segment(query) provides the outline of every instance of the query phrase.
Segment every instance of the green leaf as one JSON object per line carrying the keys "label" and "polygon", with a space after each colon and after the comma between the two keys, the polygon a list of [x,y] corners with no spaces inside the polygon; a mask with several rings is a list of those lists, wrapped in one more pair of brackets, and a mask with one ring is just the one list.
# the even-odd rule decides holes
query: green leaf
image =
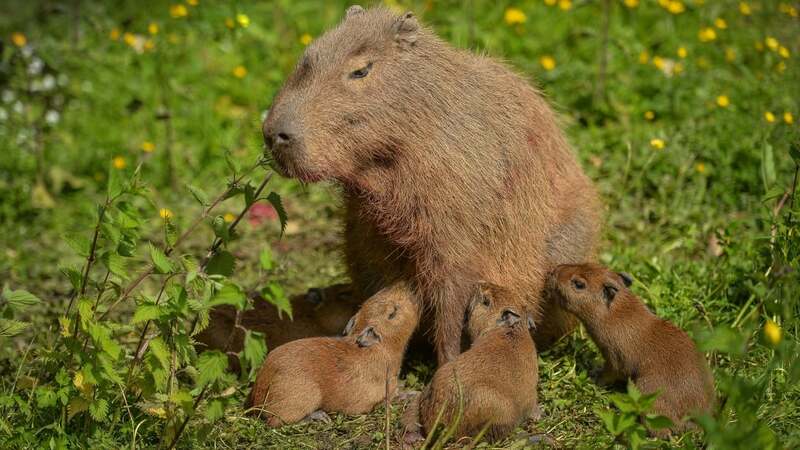
{"label": "green leaf", "polygon": [[0,318],[0,337],[12,337],[18,335],[30,326],[30,324],[26,322],[23,322],[11,319],[6,319]]}
{"label": "green leaf", "polygon": [[244,345],[242,355],[250,368],[253,369],[260,367],[267,353],[267,349],[264,337],[261,333],[255,333],[248,329],[245,334]]}
{"label": "green leaf", "polygon": [[218,252],[211,257],[206,264],[205,272],[210,275],[221,275],[227,277],[232,276],[235,266],[235,258],[230,252],[222,250]]}
{"label": "green leaf", "polygon": [[98,323],[90,323],[87,331],[97,346],[110,356],[114,360],[118,359],[122,351],[120,344],[113,339],[110,329],[103,325]]}
{"label": "green leaf", "polygon": [[800,142],[796,141],[791,144],[789,151],[789,153],[791,157],[794,161],[796,165],[800,165]]}
{"label": "green leaf", "polygon": [[244,187],[244,191],[245,203],[247,207],[248,207],[253,204],[256,199],[255,196],[255,188],[251,183],[247,183]]}
{"label": "green leaf", "polygon": [[246,296],[239,286],[232,283],[225,283],[221,288],[217,290],[208,303],[209,308],[210,307],[221,305],[232,305],[241,310],[246,306]]}
{"label": "green leaf", "polygon": [[198,374],[197,383],[198,387],[202,387],[214,382],[222,378],[228,365],[228,357],[223,353],[219,351],[209,351],[201,354],[198,359],[197,364]]}
{"label": "green leaf", "polygon": [[664,416],[652,414],[648,414],[645,418],[646,423],[650,428],[659,429],[669,428],[673,425],[672,421],[668,418]]}
{"label": "green leaf", "polygon": [[270,192],[267,199],[271,204],[276,211],[278,215],[280,223],[281,229],[281,237],[285,230],[286,224],[288,220],[288,217],[283,205],[281,197],[276,192]]}
{"label": "green leaf", "polygon": [[172,272],[173,267],[172,263],[168,256],[160,249],[156,247],[149,243],[149,249],[150,255],[152,262],[158,273],[164,274]]}
{"label": "green leaf", "polygon": [[279,313],[280,318],[283,311],[293,320],[292,309],[290,299],[286,296],[284,291],[281,286],[275,283],[271,283],[261,290],[261,293],[265,300],[276,307]]}
{"label": "green leaf", "polygon": [[36,389],[36,400],[38,408],[49,408],[55,406],[58,400],[56,392],[51,388],[42,386]]}
{"label": "green leaf", "polygon": [[3,298],[7,301],[10,306],[17,308],[22,308],[35,305],[41,303],[40,299],[26,290],[19,290],[13,291],[8,289],[4,289],[3,294]]}
{"label": "green leaf", "polygon": [[203,206],[207,206],[209,204],[208,195],[200,188],[190,184],[191,185],[186,185],[195,199],[199,203]]}
{"label": "green leaf", "polygon": [[273,265],[273,261],[272,252],[271,248],[269,246],[265,246],[260,253],[259,257],[260,265],[263,270],[268,270],[272,269]]}
{"label": "green leaf", "polygon": [[121,278],[127,278],[128,275],[126,269],[126,259],[123,257],[115,253],[108,252],[104,254],[102,258],[102,262],[111,273]]}
{"label": "green leaf", "polygon": [[629,379],[627,385],[627,392],[629,397],[635,402],[637,402],[641,396],[641,393],[633,381]]}
{"label": "green leaf", "polygon": [[725,326],[719,326],[710,331],[702,331],[698,333],[698,346],[701,350],[706,352],[713,351],[718,351],[729,354],[740,356],[745,354],[747,350],[747,344],[748,334]]}
{"label": "green leaf", "polygon": [[89,412],[91,416],[95,421],[99,422],[103,422],[107,419],[108,413],[108,404],[107,400],[100,398],[92,402],[89,406]]}
{"label": "green leaf", "polygon": [[208,403],[205,413],[206,419],[212,422],[224,417],[225,403],[223,400],[218,399],[214,399]]}
{"label": "green leaf", "polygon": [[137,307],[132,320],[132,324],[136,324],[151,320],[157,319],[160,315],[160,309],[158,305],[152,304],[142,304]]}
{"label": "green leaf", "polygon": [[227,243],[230,239],[229,228],[225,222],[223,216],[216,216],[212,222],[212,228],[217,238],[221,239],[223,243]]}
{"label": "green leaf", "polygon": [[63,239],[72,250],[78,255],[84,258],[88,257],[89,253],[90,253],[91,243],[85,236],[79,235],[64,235]]}
{"label": "green leaf", "polygon": [[115,169],[112,164],[110,167],[108,179],[107,192],[108,199],[112,199],[122,194],[124,187],[121,172],[122,171]]}
{"label": "green leaf", "polygon": [[776,173],[774,157],[772,146],[767,142],[762,149],[761,174],[765,192],[769,191],[774,184],[776,179]]}
{"label": "green leaf", "polygon": [[178,231],[176,225],[171,221],[167,221],[164,226],[167,245],[171,247],[175,245],[177,241],[178,237]]}
{"label": "green leaf", "polygon": [[77,303],[77,308],[78,314],[81,320],[81,323],[85,329],[93,319],[94,315],[93,308],[93,302],[89,299],[84,297],[79,299]]}
{"label": "green leaf", "polygon": [[156,337],[150,341],[149,347],[149,351],[154,357],[159,364],[160,364],[162,368],[167,369],[170,367],[170,353],[166,345],[161,337]]}
{"label": "green leaf", "polygon": [[225,156],[226,163],[234,175],[241,172],[241,165],[238,160],[234,157],[230,151],[226,151]]}
{"label": "green leaf", "polygon": [[71,267],[61,267],[60,270],[63,275],[69,280],[71,285],[72,285],[73,289],[79,289],[81,283],[82,277],[82,273],[78,269]]}

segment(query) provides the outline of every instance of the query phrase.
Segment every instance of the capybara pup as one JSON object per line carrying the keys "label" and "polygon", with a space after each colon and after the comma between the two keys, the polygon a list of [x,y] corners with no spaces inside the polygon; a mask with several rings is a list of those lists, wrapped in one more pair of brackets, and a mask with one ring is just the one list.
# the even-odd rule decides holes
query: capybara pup
{"label": "capybara pup", "polygon": [[385,397],[388,382],[388,392],[393,396],[397,387],[397,380],[405,348],[417,324],[419,317],[418,306],[403,294],[401,285],[380,292],[365,302],[346,326],[344,336],[308,338],[290,342],[270,351],[258,374],[248,402],[273,427],[297,422],[318,410],[351,414],[360,414],[368,412]]}
{"label": "capybara pup", "polygon": [[[407,432],[416,432],[415,425],[420,425],[425,433],[432,432],[437,419],[443,427],[454,427],[454,437],[474,436],[486,428],[485,438],[494,441],[505,436],[523,420],[538,413],[537,392],[538,374],[536,349],[529,330],[533,325],[532,316],[525,310],[526,302],[512,291],[487,283],[481,283],[469,306],[468,330],[472,341],[471,347],[454,360],[443,365],[437,370],[430,384],[410,405],[404,420]],[[418,414],[418,424],[412,422]]]}
{"label": "capybara pup", "polygon": [[[606,359],[601,378],[604,382],[631,379],[642,393],[661,392],[654,405],[654,412],[672,419],[674,430],[686,429],[685,416],[695,413],[710,413],[714,403],[713,379],[704,357],[696,348],[689,336],[671,323],[654,315],[628,288],[632,282],[630,275],[615,272],[596,264],[560,265],[551,275],[548,285],[564,307],[579,318]],[[654,433],[662,437],[668,435],[668,430]]]}
{"label": "capybara pup", "polygon": [[433,319],[433,339],[440,364],[453,359],[460,353],[463,322],[472,287],[481,279],[516,290],[527,297],[537,325],[534,337],[540,350],[574,327],[576,320],[541,295],[548,272],[558,264],[592,260],[599,232],[600,210],[597,194],[574,156],[546,99],[522,77],[499,61],[450,46],[408,12],[399,16],[384,8],[366,9],[352,6],[341,23],[309,44],[294,70],[275,97],[263,126],[264,138],[281,173],[308,182],[331,180],[341,187],[345,209],[345,255],[354,287],[366,297],[398,280],[413,282],[417,288],[408,292],[424,302]]}

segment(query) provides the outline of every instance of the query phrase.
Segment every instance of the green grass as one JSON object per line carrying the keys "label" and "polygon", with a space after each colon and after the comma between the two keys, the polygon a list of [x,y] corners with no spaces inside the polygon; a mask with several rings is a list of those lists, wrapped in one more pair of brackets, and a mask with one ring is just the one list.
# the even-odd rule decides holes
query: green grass
{"label": "green grass", "polygon": [[[800,30],[796,2],[749,1],[750,15],[743,15],[739,1],[684,1],[685,11],[674,15],[656,2],[572,1],[569,11],[537,1],[495,2],[476,0],[387,2],[388,6],[412,10],[449,42],[507,60],[546,93],[562,116],[565,129],[588,174],[597,182],[607,209],[601,261],[636,276],[635,290],[654,311],[687,330],[707,348],[726,410],[705,437],[700,432],[678,437],[670,445],[754,448],[751,440],[774,433],[778,448],[800,446],[800,371],[797,359],[800,276],[797,216],[800,204],[787,196],[782,208],[776,209],[784,193],[791,195],[796,166],[789,153],[800,137]],[[188,17],[171,18],[170,2],[150,0],[134,3],[9,1],[0,6],[0,109],[0,284],[9,289],[27,289],[44,301],[14,316],[32,324],[20,336],[0,339],[0,441],[3,447],[73,446],[118,448],[132,445],[133,428],[119,398],[102,422],[82,413],[69,420],[24,382],[51,383],[56,369],[65,366],[72,381],[76,368],[60,347],[58,318],[63,316],[73,288],[59,270],[84,263],[63,236],[90,238],[105,194],[111,160],[122,157],[126,167],[117,172],[128,178],[139,163],[148,191],[130,202],[141,222],[136,242],[163,242],[161,208],[168,208],[178,230],[185,230],[201,210],[186,186],[195,184],[213,196],[223,191],[230,176],[225,153],[246,167],[262,153],[260,117],[303,49],[302,35],[316,36],[339,21],[349,1],[255,1],[183,3]],[[247,291],[275,283],[291,294],[346,279],[339,255],[341,213],[335,187],[324,184],[307,186],[275,177],[268,187],[282,196],[289,218],[283,237],[277,219],[256,226],[244,221],[226,247],[237,258],[231,280]],[[547,434],[562,448],[606,448],[615,442],[594,410],[610,408],[609,391],[595,385],[587,375],[602,359],[585,333],[576,333],[541,355],[539,393],[544,417],[527,430]],[[179,443],[180,448],[375,448],[384,441],[384,408],[362,417],[334,416],[332,424],[304,424],[272,430],[241,414],[248,380],[220,380],[238,388],[224,400],[224,417],[209,421],[203,401]],[[129,323],[137,304],[127,300],[115,314],[114,334],[129,359],[142,325]],[[166,421],[134,408],[138,445],[156,446]],[[215,234],[205,223],[180,247],[180,254],[203,258]],[[404,373],[408,385],[419,388],[432,375],[432,361],[414,361]],[[112,275],[109,290],[115,295],[144,265],[144,249],[128,261],[129,278]],[[783,340],[776,350],[765,342],[760,331],[768,318],[782,325]],[[238,214],[245,202],[239,197],[223,202],[214,214]],[[503,16],[511,6],[525,14],[525,23],[507,25]],[[13,32],[23,33],[33,53],[28,56],[11,41]],[[274,266],[265,270],[258,262],[263,249],[272,249]],[[392,440],[398,436],[400,404],[391,408]],[[150,276],[140,292],[155,296],[159,286]],[[187,371],[175,380],[191,391],[195,380]],[[49,77],[56,83],[52,90],[30,90]],[[604,5],[610,5],[608,37],[603,34]],[[698,33],[713,28],[715,39],[703,42]],[[103,271],[96,269],[88,288],[102,281]],[[38,72],[29,66],[34,56],[46,64]],[[78,396],[74,383],[66,382],[67,397]],[[58,111],[57,123],[46,122],[46,111]],[[496,447],[519,448],[512,437]],[[546,71],[543,57],[554,58],[554,68]],[[104,293],[100,311],[114,300]],[[150,22],[159,25],[157,34],[147,33]],[[233,75],[239,65],[247,71],[242,78]],[[154,145],[152,153],[141,150],[146,141]],[[13,313],[2,303],[5,319]]]}

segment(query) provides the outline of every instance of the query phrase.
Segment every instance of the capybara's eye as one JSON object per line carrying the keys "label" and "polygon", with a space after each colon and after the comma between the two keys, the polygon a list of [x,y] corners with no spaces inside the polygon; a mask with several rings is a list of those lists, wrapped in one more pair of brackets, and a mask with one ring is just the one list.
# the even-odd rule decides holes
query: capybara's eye
{"label": "capybara's eye", "polygon": [[364,67],[360,69],[354,71],[350,73],[350,78],[353,79],[358,79],[363,78],[367,76],[372,67],[372,63],[369,63]]}
{"label": "capybara's eye", "polygon": [[573,285],[575,289],[580,290],[585,289],[586,285],[584,281],[580,279],[576,278],[575,278],[571,280]]}
{"label": "capybara's eye", "polygon": [[482,299],[482,304],[487,307],[489,307],[491,302],[490,301],[489,297],[485,296],[483,296]]}

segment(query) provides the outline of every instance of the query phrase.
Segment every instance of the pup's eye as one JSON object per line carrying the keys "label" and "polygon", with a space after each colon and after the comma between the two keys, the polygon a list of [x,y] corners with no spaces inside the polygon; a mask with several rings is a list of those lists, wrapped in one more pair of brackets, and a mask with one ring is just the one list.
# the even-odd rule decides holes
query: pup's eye
{"label": "pup's eye", "polygon": [[352,79],[358,79],[366,77],[370,71],[372,67],[372,63],[369,63],[364,67],[360,69],[354,71],[350,73],[349,77]]}
{"label": "pup's eye", "polygon": [[487,307],[491,306],[490,305],[490,299],[488,297],[484,296],[482,300],[482,304]]}
{"label": "pup's eye", "polygon": [[575,289],[576,289],[580,290],[585,289],[586,286],[584,281],[576,278],[577,279],[572,279],[572,283]]}

